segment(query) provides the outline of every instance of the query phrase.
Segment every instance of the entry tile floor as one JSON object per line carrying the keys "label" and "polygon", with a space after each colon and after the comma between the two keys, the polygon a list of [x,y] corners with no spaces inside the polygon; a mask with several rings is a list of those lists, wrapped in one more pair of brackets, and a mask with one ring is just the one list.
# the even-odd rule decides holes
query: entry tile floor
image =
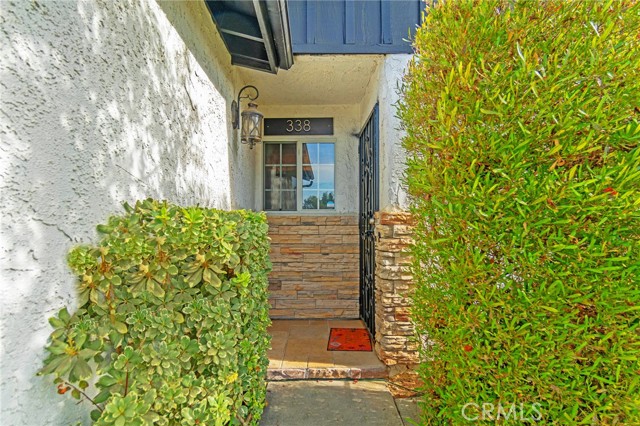
{"label": "entry tile floor", "polygon": [[328,351],[327,347],[329,335],[331,328],[366,328],[362,320],[274,320],[269,330],[272,338],[272,346],[268,353],[269,361],[268,380],[310,379],[342,379],[387,378],[387,371],[385,365],[378,359],[374,352],[348,351]]}

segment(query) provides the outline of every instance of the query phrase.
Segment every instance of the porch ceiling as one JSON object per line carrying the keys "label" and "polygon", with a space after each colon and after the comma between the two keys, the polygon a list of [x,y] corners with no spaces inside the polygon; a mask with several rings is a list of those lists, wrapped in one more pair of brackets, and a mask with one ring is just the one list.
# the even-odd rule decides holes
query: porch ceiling
{"label": "porch ceiling", "polygon": [[260,90],[260,96],[256,103],[264,105],[327,105],[358,104],[362,101],[382,59],[382,55],[296,55],[293,67],[289,70],[280,72],[276,75],[263,73],[248,69],[238,69],[239,74],[244,83],[254,85]]}

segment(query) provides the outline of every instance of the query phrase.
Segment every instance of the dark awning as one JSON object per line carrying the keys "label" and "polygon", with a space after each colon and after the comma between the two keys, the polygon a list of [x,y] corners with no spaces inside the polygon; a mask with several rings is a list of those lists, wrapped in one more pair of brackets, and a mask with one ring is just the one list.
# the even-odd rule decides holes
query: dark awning
{"label": "dark awning", "polygon": [[277,74],[278,68],[289,69],[293,64],[287,5],[285,0],[206,0],[205,2],[232,58],[232,64]]}

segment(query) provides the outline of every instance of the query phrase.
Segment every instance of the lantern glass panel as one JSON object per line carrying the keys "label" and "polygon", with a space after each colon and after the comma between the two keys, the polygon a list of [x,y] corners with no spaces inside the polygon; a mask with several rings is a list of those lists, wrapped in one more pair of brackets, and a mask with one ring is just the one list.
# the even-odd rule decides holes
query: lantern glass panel
{"label": "lantern glass panel", "polygon": [[263,116],[256,108],[256,104],[249,104],[249,108],[242,112],[242,127],[241,136],[242,142],[253,144],[256,143],[261,142],[262,138],[262,132]]}

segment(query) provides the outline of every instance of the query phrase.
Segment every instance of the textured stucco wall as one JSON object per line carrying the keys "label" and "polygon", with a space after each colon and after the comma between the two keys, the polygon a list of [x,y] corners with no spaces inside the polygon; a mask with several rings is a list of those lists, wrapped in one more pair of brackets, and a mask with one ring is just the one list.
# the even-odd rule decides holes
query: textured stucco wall
{"label": "textured stucco wall", "polygon": [[[264,140],[279,141],[287,141],[296,140],[312,142],[329,141],[335,142],[335,149],[336,209],[332,211],[308,211],[303,214],[341,214],[358,212],[359,171],[358,142],[357,134],[361,126],[358,115],[358,105],[260,105],[260,109],[266,118],[299,117],[334,117],[334,136],[269,136]],[[254,149],[256,157],[255,173],[257,177],[255,191],[255,210],[263,210],[263,146],[261,145]],[[283,214],[291,214],[291,212],[283,212]],[[274,212],[269,214],[279,214]]]}
{"label": "textured stucco wall", "polygon": [[[240,74],[242,68],[230,66],[230,57],[221,38],[217,32],[207,9],[203,1],[192,1],[158,0],[159,4],[173,28],[178,33],[189,52],[200,66],[217,91],[221,94],[223,102],[215,104],[216,111],[225,119],[223,124],[217,118],[210,124],[211,116],[201,116],[202,127],[226,131],[221,135],[217,135],[212,132],[203,136],[212,139],[208,142],[220,146],[228,145],[225,159],[229,166],[228,174],[229,178],[217,183],[230,184],[230,209],[251,209],[254,204],[254,191],[255,177],[253,171],[256,160],[255,153],[239,142],[239,130],[231,129],[230,105],[237,95],[238,90],[243,86]],[[224,162],[220,156],[221,169],[216,170],[225,175]],[[233,91],[230,83],[230,78],[233,85]],[[243,102],[243,108],[247,105]],[[216,159],[218,154],[214,152]]]}
{"label": "textured stucco wall", "polygon": [[[334,117],[335,138],[336,143],[337,213],[358,213],[359,173],[358,140],[357,135],[366,122],[375,103],[379,101],[380,151],[379,155],[380,197],[380,211],[400,211],[408,208],[407,196],[403,182],[406,155],[401,145],[403,134],[400,121],[397,117],[397,105],[400,95],[399,91],[404,73],[412,56],[408,54],[388,55],[368,55],[363,63],[357,62],[362,70],[356,85],[365,84],[366,89],[358,86],[362,96],[347,98],[353,103],[345,104],[331,104],[332,99],[343,99],[334,92],[334,81],[317,76],[314,72],[325,72],[331,75],[336,73],[330,56],[323,56],[323,61],[315,61],[302,56],[299,60],[304,63],[300,74],[296,74],[296,68],[276,76],[266,75],[260,79],[261,87],[267,87],[265,98],[273,102],[259,105],[266,118],[287,117]],[[259,147],[256,157],[255,169],[255,209],[262,210],[262,147]],[[301,100],[308,98],[307,91],[315,96],[323,92],[326,105],[308,104],[288,104],[280,100],[277,92],[282,100],[292,100],[295,92]],[[341,61],[348,63],[348,58],[336,55],[337,68],[343,65]],[[304,67],[305,61],[318,62],[317,69]],[[296,140],[296,137],[269,137],[269,140]],[[341,84],[350,84],[349,75],[345,74]],[[246,77],[247,70],[240,73]],[[361,81],[364,75],[366,83]]]}
{"label": "textured stucco wall", "polygon": [[376,102],[379,102],[380,152],[380,211],[402,211],[408,208],[407,194],[403,183],[406,155],[401,143],[404,133],[401,128],[401,122],[397,117],[397,103],[400,97],[399,89],[401,86],[404,73],[413,55],[405,54],[384,55],[383,63],[379,65],[360,106],[360,112],[361,122],[365,122]]}
{"label": "textured stucco wall", "polygon": [[[120,210],[121,201],[150,197],[165,198],[178,203],[221,207],[245,207],[253,205],[252,169],[238,162],[254,160],[240,149],[229,124],[228,102],[236,95],[228,57],[202,2],[158,3],[152,0],[110,1],[67,1],[56,2],[36,1],[1,2],[0,13],[0,193],[3,201],[0,205],[1,343],[1,423],[8,425],[52,425],[88,423],[88,406],[57,395],[50,379],[34,377],[45,355],[43,348],[50,331],[47,318],[65,304],[73,306],[74,281],[65,264],[65,255],[73,245],[95,239],[94,226]],[[246,175],[246,180],[235,186],[230,181]],[[248,191],[241,188],[249,182]]]}
{"label": "textured stucco wall", "polygon": [[400,97],[399,90],[404,73],[412,55],[405,54],[387,55],[383,65],[380,69],[379,80],[380,84],[379,91],[381,144],[380,157],[380,211],[406,210],[408,206],[407,194],[403,182],[405,168],[406,154],[400,143],[405,133],[401,129],[401,122],[397,116],[397,103]]}

